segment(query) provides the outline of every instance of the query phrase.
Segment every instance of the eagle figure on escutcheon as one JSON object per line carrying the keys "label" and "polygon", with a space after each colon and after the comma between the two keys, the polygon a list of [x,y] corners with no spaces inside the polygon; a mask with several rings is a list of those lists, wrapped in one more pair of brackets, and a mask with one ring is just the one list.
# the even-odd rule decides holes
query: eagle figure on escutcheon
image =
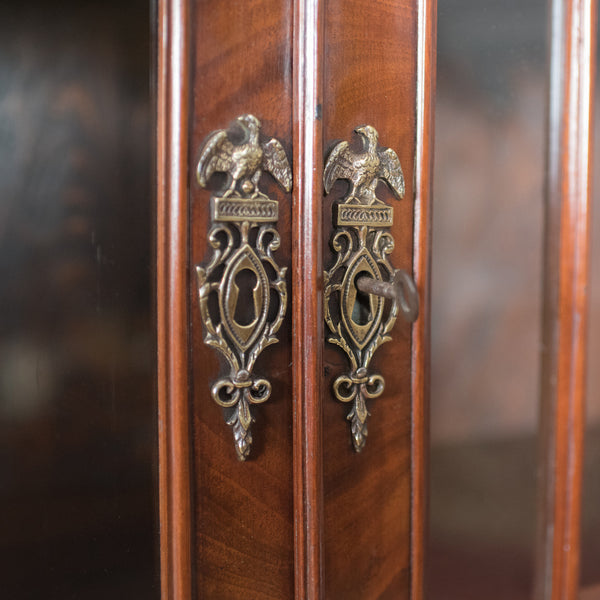
{"label": "eagle figure on escutcheon", "polygon": [[[228,130],[218,130],[209,135],[201,149],[196,173],[199,184],[205,188],[213,172],[225,172],[229,175],[228,187],[222,196],[226,197],[234,195],[238,196],[241,190],[243,198],[253,198],[259,195],[258,183],[263,170],[270,172],[280,185],[289,193],[292,183],[291,170],[284,150],[279,141],[273,138],[266,142],[261,143],[259,138],[260,122],[254,115],[246,114],[235,119]],[[242,133],[241,139],[235,140],[235,128]],[[233,133],[233,141],[229,135]]]}
{"label": "eagle figure on escutcheon", "polygon": [[332,150],[327,161],[324,173],[324,188],[328,194],[336,180],[345,179],[350,182],[351,188],[345,203],[352,204],[367,204],[384,203],[376,197],[375,191],[380,179],[385,181],[390,187],[397,199],[404,197],[405,189],[404,179],[399,159],[395,151],[390,148],[378,147],[378,133],[375,128],[369,125],[356,127],[355,132],[361,136],[363,144],[362,152],[354,152],[347,141],[340,142]]}

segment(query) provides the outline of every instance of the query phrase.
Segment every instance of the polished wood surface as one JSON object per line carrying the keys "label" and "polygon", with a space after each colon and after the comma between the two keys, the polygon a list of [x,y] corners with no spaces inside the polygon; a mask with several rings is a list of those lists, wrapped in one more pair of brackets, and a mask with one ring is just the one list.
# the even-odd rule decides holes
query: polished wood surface
{"label": "polished wood surface", "polygon": [[551,45],[545,222],[543,336],[541,396],[541,486],[535,600],[568,600],[577,598],[579,593],[580,526],[585,389],[590,186],[591,180],[591,129],[596,40],[596,2],[592,0],[553,0],[551,11]]}
{"label": "polished wood surface", "polygon": [[159,481],[161,573],[161,596],[163,600],[188,600],[192,598],[190,465],[188,381],[188,247],[188,102],[190,81],[189,58],[188,3],[183,0],[163,0],[158,4],[157,109],[157,244],[156,253],[158,388],[159,416]]}
{"label": "polished wood surface", "polygon": [[[232,430],[225,422],[222,409],[216,405],[210,394],[210,386],[226,368],[214,350],[205,344],[195,281],[190,280],[187,290],[190,309],[188,318],[191,325],[190,388],[192,449],[194,580],[196,597],[229,600],[252,598],[259,600],[292,598],[294,594],[293,532],[291,319],[289,310],[278,335],[280,342],[265,349],[256,362],[254,372],[267,377],[273,386],[269,401],[251,408],[255,421],[252,425],[253,442],[249,458],[243,463],[238,460],[234,448]],[[206,264],[212,251],[207,244],[207,233],[210,227],[209,202],[212,191],[200,188],[194,175],[201,142],[215,129],[224,128],[239,115],[251,113],[261,121],[263,136],[278,138],[292,163],[292,88],[291,41],[293,17],[291,4],[272,0],[255,0],[242,3],[211,1],[193,2],[191,12],[191,110],[187,183],[190,199],[190,254],[186,278],[196,265]],[[279,265],[287,267],[288,296],[291,291],[291,194],[285,193],[270,175],[264,174],[260,185],[269,196],[279,201],[279,219],[277,227],[281,235],[281,246],[274,254]]]}
{"label": "polished wood surface", "polygon": [[294,5],[293,60],[294,65],[293,76],[294,126],[293,130],[294,170],[293,206],[292,317],[293,326],[292,342],[294,425],[294,513],[295,539],[295,595],[296,599],[319,600],[323,594],[322,548],[323,520],[322,408],[321,407],[323,334],[322,257],[321,232],[322,228],[321,197],[322,184],[321,171],[323,148],[321,112],[322,102],[323,0],[297,0]]}
{"label": "polished wood surface", "polygon": [[[346,356],[331,344],[325,344],[324,359],[323,413],[325,518],[324,523],[324,563],[325,599],[410,598],[411,437],[411,327],[400,318],[392,331],[393,341],[379,348],[372,362],[373,370],[385,376],[386,389],[382,396],[369,402],[369,433],[365,449],[359,455],[353,450],[346,415],[349,407],[335,400],[332,391],[333,379],[348,369]],[[410,270],[413,263],[413,248],[416,115],[415,109],[417,70],[417,33],[418,11],[416,2],[367,2],[330,0],[326,7],[324,41],[323,135],[327,151],[331,150],[335,141],[352,139],[352,129],[363,124],[373,125],[379,133],[379,143],[397,151],[405,175],[406,191],[404,199],[396,201],[387,187],[379,192],[394,209],[394,227],[395,248],[391,259],[394,267]],[[332,203],[343,195],[346,184],[338,182],[323,202],[323,244],[325,269],[331,265]]]}
{"label": "polished wood surface", "polygon": [[437,0],[425,0],[418,3],[417,71],[415,181],[415,205],[413,255],[413,274],[419,291],[420,315],[412,330],[412,352],[411,385],[412,405],[411,428],[411,485],[412,489],[411,510],[411,600],[424,600],[426,574],[425,567],[428,511],[429,417],[430,307],[431,217],[433,178],[434,125],[436,66],[436,46]]}
{"label": "polished wood surface", "polygon": [[[158,286],[163,598],[266,599],[410,598],[421,598],[422,590],[426,404],[429,213],[431,154],[435,2],[344,2],[255,0],[240,7],[214,1],[184,4],[175,0],[159,5]],[[280,139],[293,167],[293,194],[285,194],[267,174],[261,179],[267,193],[278,200],[281,246],[276,253],[278,263],[287,267],[291,304],[279,333],[280,343],[265,350],[254,369],[274,384],[270,400],[254,409],[252,454],[244,464],[237,461],[231,432],[208,390],[223,368],[216,353],[204,344],[193,268],[208,261],[209,190],[201,189],[194,178],[199,148],[206,136],[246,112],[259,117],[264,135]],[[379,129],[381,143],[398,151],[407,182],[407,197],[394,205],[396,246],[392,259],[395,268],[414,269],[422,303],[421,320],[415,330],[400,320],[393,331],[394,342],[383,347],[373,366],[387,378],[387,393],[373,403],[367,449],[359,456],[352,449],[345,407],[333,399],[330,382],[346,367],[344,358],[324,343],[322,298],[323,262],[330,262],[331,205],[336,191],[324,202],[322,194],[323,153],[330,141],[351,136],[352,128],[367,122]],[[413,481],[419,489],[411,505]],[[418,462],[410,467],[413,450]]]}

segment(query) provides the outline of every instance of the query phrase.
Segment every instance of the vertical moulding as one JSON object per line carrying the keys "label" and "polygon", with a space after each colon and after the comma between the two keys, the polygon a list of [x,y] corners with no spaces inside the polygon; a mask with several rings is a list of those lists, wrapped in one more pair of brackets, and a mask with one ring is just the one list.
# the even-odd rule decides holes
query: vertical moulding
{"label": "vertical moulding", "polygon": [[294,0],[293,62],[294,139],[293,248],[293,279],[292,318],[294,325],[293,348],[294,439],[295,578],[295,598],[305,600],[320,600],[323,596],[323,580],[322,537],[323,533],[322,426],[321,392],[322,386],[322,354],[323,342],[321,217],[322,113],[323,50],[323,0]]}

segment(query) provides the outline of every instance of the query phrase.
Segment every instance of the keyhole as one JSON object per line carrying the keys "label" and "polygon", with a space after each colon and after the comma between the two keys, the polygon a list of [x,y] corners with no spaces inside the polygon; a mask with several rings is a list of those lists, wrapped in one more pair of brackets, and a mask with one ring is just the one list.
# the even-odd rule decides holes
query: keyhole
{"label": "keyhole", "polygon": [[235,277],[235,284],[238,289],[238,293],[234,316],[234,321],[241,326],[249,326],[257,319],[254,294],[254,289],[257,283],[257,277],[255,273],[248,269],[242,269]]}
{"label": "keyhole", "polygon": [[371,305],[369,294],[359,290],[355,283],[357,279],[364,276],[370,276],[370,274],[366,272],[361,272],[354,278],[354,284],[356,288],[356,293],[355,300],[352,312],[352,321],[358,325],[363,326],[368,324],[372,320]]}

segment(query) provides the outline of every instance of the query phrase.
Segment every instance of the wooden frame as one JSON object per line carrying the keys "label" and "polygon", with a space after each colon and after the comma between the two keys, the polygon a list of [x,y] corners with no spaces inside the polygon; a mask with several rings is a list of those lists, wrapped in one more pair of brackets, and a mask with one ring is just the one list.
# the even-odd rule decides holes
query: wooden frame
{"label": "wooden frame", "polygon": [[317,107],[322,103],[323,0],[297,0],[294,4],[294,22],[293,43],[294,121],[293,144],[295,148],[292,237],[298,243],[292,258],[293,281],[297,283],[292,290],[292,300],[294,329],[293,344],[294,435],[293,442],[294,472],[295,580],[296,599],[317,600],[323,596],[322,548],[323,502],[321,390],[323,323],[322,299],[321,192],[322,187],[320,170],[313,167],[322,164],[322,129]]}
{"label": "wooden frame", "polygon": [[415,324],[412,331],[412,363],[411,384],[412,406],[412,495],[411,518],[411,600],[422,600],[425,596],[425,547],[427,538],[429,421],[430,299],[431,219],[433,165],[435,96],[437,0],[425,0],[419,4],[418,27],[417,109],[415,210],[413,264],[413,271],[420,294],[420,305],[423,309],[421,318]]}
{"label": "wooden frame", "polygon": [[553,0],[551,4],[549,109],[548,114],[544,271],[544,289],[541,400],[540,502],[535,593],[536,600],[564,600],[577,598],[579,591],[580,516],[585,415],[585,388],[589,235],[589,209],[591,194],[591,149],[593,94],[595,63],[597,9],[595,0]]}
{"label": "wooden frame", "polygon": [[[190,368],[192,336],[190,325],[193,310],[188,278],[192,242],[189,229],[190,209],[190,139],[193,129],[193,7],[184,0],[158,0],[157,193],[157,293],[161,571],[161,591],[163,600],[189,600],[199,592],[195,583],[194,527],[194,470],[192,378]],[[296,599],[317,600],[324,597],[323,542],[322,388],[323,384],[322,245],[322,173],[324,140],[322,128],[324,0],[294,0],[293,9],[292,56],[294,179],[292,214],[292,237],[296,242],[292,252],[291,289],[293,403],[294,591]],[[420,296],[421,317],[410,333],[410,442],[410,501],[409,578],[410,598],[423,600],[425,534],[429,336],[429,255],[434,93],[436,0],[424,0],[401,7],[415,15],[416,96],[406,101],[416,103],[414,183],[414,217],[411,261]]]}
{"label": "wooden frame", "polygon": [[159,34],[158,43],[157,153],[156,157],[157,193],[157,328],[159,424],[159,492],[160,514],[161,594],[162,599],[189,600],[192,596],[192,583],[190,469],[188,387],[188,312],[186,279],[188,248],[187,222],[188,206],[188,107],[185,101],[189,92],[189,18],[186,0],[159,1],[158,20]]}

